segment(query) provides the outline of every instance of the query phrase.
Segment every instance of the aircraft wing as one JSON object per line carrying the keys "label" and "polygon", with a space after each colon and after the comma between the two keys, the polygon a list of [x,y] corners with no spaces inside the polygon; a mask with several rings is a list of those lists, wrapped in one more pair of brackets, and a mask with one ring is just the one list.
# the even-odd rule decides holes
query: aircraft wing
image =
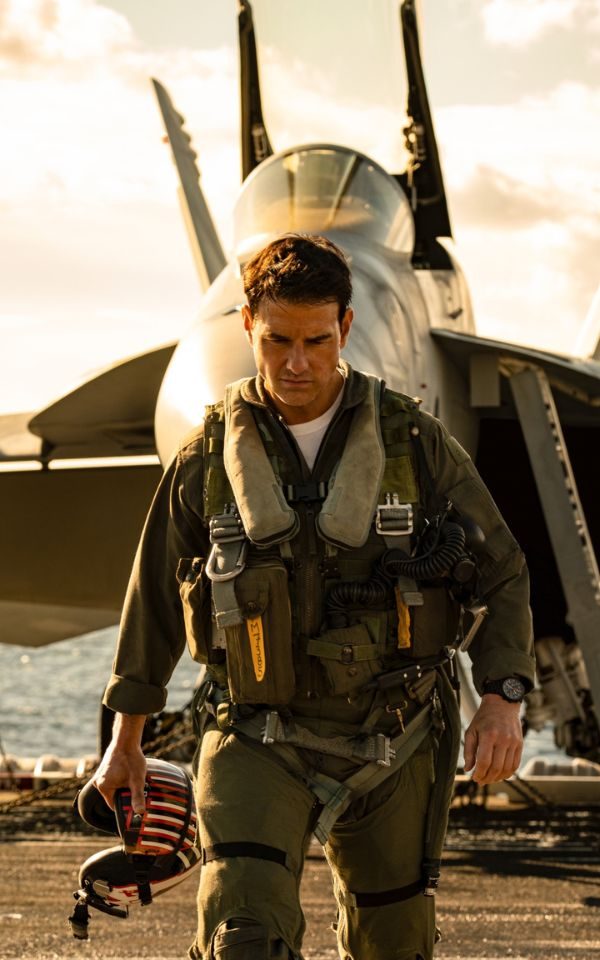
{"label": "aircraft wing", "polygon": [[[531,577],[531,602],[540,676],[555,691],[560,687],[563,707],[567,689],[591,691],[591,703],[583,710],[575,696],[576,714],[566,713],[572,720],[574,742],[565,741],[574,755],[595,756],[600,709],[600,646],[597,641],[600,618],[600,574],[596,557],[600,555],[600,505],[597,493],[600,482],[600,460],[597,455],[600,432],[600,362],[568,357],[440,329],[431,332],[438,346],[462,374],[470,388],[470,407],[478,414],[479,435],[475,457],[477,465],[508,524],[525,550]],[[556,639],[563,636],[570,645],[557,655]],[[571,681],[565,679],[570,669]],[[553,705],[560,708],[560,698]]]}
{"label": "aircraft wing", "polygon": [[154,429],[154,414],[160,385],[175,345],[170,344],[114,364],[85,382],[32,417],[28,425],[29,431],[42,440],[42,456],[47,459],[155,454]]}
{"label": "aircraft wing", "polygon": [[174,348],[173,344],[118,363],[100,373],[32,417],[24,413],[0,418],[0,525],[3,549],[0,553],[0,642],[36,646],[95,630],[118,622],[133,557],[150,500],[162,473],[154,442],[154,414],[159,387]]}
{"label": "aircraft wing", "polygon": [[470,387],[471,406],[479,408],[481,416],[505,419],[518,417],[510,386],[510,376],[527,367],[536,367],[544,371],[552,388],[561,422],[567,426],[578,426],[600,427],[600,363],[590,359],[573,358],[536,349],[469,334],[434,328],[430,333],[440,349],[459,370]]}

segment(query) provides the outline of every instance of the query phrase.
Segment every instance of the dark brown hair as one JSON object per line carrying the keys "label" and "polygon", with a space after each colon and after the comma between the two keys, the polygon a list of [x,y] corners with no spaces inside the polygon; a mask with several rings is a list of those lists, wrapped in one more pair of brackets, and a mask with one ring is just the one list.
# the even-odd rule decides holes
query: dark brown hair
{"label": "dark brown hair", "polygon": [[352,284],[349,266],[344,253],[332,242],[323,236],[298,234],[287,234],[272,242],[252,257],[245,267],[243,273],[244,290],[254,317],[263,299],[274,301],[282,300],[292,303],[320,304],[333,301],[338,303],[338,317],[341,321],[350,304],[352,295]]}

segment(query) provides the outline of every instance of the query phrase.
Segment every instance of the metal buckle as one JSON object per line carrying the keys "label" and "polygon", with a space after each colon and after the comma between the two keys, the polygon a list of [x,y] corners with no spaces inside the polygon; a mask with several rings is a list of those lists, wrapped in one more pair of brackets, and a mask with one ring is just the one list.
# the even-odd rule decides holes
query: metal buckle
{"label": "metal buckle", "polygon": [[375,742],[376,744],[376,755],[375,762],[379,765],[386,767],[390,766],[392,761],[395,757],[395,752],[391,747],[391,742],[389,737],[381,733],[377,733]]}
{"label": "metal buckle", "polygon": [[[228,504],[223,513],[211,517],[209,523],[209,534],[212,547],[206,563],[205,572],[207,577],[214,582],[224,582],[235,578],[244,569],[248,543],[242,521],[234,504]],[[235,548],[239,542],[239,549]]]}
{"label": "metal buckle", "polygon": [[384,536],[404,536],[412,534],[414,525],[413,508],[411,503],[400,504],[398,494],[386,493],[386,502],[377,506],[375,521],[377,533]]}
{"label": "metal buckle", "polygon": [[270,711],[266,714],[265,725],[262,732],[262,742],[265,744],[271,744],[275,742],[283,741],[285,737],[283,724],[280,716],[277,711]]}
{"label": "metal buckle", "polygon": [[305,484],[290,484],[283,487],[285,497],[288,503],[293,503],[302,501],[307,502],[325,501],[328,491],[328,483],[323,481]]}
{"label": "metal buckle", "polygon": [[234,504],[228,504],[222,514],[213,515],[210,519],[209,524],[209,534],[211,543],[229,543],[245,537],[244,527],[240,517]]}
{"label": "metal buckle", "polygon": [[[245,566],[245,562],[248,546],[248,542],[245,538],[240,540],[240,544],[238,553],[233,563],[225,572],[217,573],[216,568],[218,559],[229,560],[223,548],[223,544],[218,542],[213,543],[206,565],[205,570],[206,576],[213,582],[223,582],[233,579],[241,573]],[[233,544],[237,538],[233,538],[228,544]]]}

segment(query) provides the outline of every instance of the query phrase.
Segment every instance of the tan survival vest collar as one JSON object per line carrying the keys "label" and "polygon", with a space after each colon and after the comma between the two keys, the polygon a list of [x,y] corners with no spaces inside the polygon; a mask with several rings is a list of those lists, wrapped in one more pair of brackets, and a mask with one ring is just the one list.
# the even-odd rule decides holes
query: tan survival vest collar
{"label": "tan survival vest collar", "polygon": [[[356,407],[344,450],[329,482],[329,491],[316,520],[317,533],[333,546],[361,547],[367,539],[375,512],[385,466],[385,451],[381,436],[380,413],[382,382],[377,378],[361,374],[358,378],[357,388],[350,389],[350,367],[346,363],[340,370],[347,381],[341,407]],[[225,433],[223,455],[225,469],[246,535],[254,543],[261,545],[289,540],[297,533],[299,518],[294,509],[286,502],[248,406],[264,404],[259,392],[264,386],[259,378],[249,381],[239,381],[227,386],[224,401]]]}

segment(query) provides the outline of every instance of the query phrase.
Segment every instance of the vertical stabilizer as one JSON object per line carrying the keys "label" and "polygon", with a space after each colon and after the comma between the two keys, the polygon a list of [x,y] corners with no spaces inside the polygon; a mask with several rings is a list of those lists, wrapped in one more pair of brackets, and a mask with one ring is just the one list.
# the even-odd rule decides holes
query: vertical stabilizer
{"label": "vertical stabilizer", "polygon": [[166,89],[159,81],[152,79],[153,85],[180,180],[180,199],[192,250],[202,289],[206,290],[226,265],[226,259],[208,207],[199,183],[200,175],[196,161],[197,155],[191,145],[191,139],[184,129],[184,119],[176,110]]}
{"label": "vertical stabilizer", "polygon": [[421,56],[415,0],[402,0],[400,11],[408,83],[407,124],[405,129],[406,143],[410,158],[407,172],[397,176],[410,201],[415,219],[416,237],[413,261],[416,266],[451,266],[442,262],[445,257],[443,249],[436,241],[438,237],[451,237],[452,233],[442,172],[427,92]]}
{"label": "vertical stabilizer", "polygon": [[600,286],[599,286],[590,306],[587,316],[577,337],[573,348],[573,352],[575,356],[583,357],[600,361]]}
{"label": "vertical stabilizer", "polygon": [[240,64],[242,181],[264,160],[274,153],[265,127],[262,109],[259,73],[252,10],[249,0],[239,0],[238,18]]}

